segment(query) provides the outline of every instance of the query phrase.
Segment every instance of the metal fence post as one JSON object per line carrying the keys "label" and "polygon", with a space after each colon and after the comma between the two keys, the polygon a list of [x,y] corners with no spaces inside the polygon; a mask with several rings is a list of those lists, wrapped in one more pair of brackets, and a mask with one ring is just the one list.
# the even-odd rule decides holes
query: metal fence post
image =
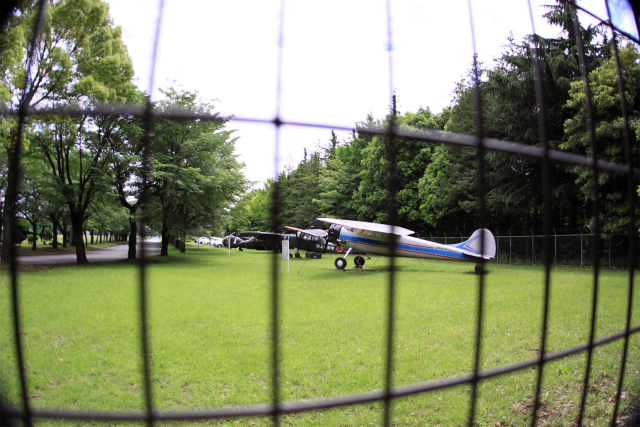
{"label": "metal fence post", "polygon": [[580,266],[583,267],[583,250],[584,252],[583,245],[583,236],[581,228],[579,228],[580,232]]}
{"label": "metal fence post", "polygon": [[532,267],[534,264],[534,236],[533,229],[530,229],[531,233],[531,259]]}
{"label": "metal fence post", "polygon": [[554,265],[557,266],[557,235],[555,229],[556,228],[553,228],[554,238]]}

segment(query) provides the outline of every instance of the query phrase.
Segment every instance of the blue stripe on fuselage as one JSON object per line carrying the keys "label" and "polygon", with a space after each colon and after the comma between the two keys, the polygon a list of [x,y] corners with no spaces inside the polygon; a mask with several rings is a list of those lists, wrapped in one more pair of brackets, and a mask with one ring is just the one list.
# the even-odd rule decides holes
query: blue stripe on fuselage
{"label": "blue stripe on fuselage", "polygon": [[[396,243],[396,249],[399,253],[398,256],[410,256],[409,254],[420,254],[434,257],[455,259],[460,260],[477,261],[477,259],[466,254],[447,251],[421,246],[406,244],[408,243]],[[349,236],[341,235],[340,238],[348,243],[359,244],[381,248],[390,248],[391,243],[389,242],[348,235]]]}

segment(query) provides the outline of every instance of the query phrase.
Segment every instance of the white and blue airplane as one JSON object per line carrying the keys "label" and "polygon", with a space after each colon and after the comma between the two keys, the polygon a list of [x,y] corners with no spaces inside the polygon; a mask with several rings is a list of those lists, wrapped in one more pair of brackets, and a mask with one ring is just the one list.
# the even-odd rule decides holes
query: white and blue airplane
{"label": "white and blue airplane", "polygon": [[365,260],[360,254],[371,254],[389,256],[393,252],[394,256],[473,262],[477,263],[475,270],[477,274],[481,272],[480,262],[494,259],[496,252],[496,245],[494,235],[487,229],[477,229],[468,240],[462,243],[447,245],[437,243],[411,236],[414,232],[405,228],[384,224],[329,218],[318,218],[319,220],[332,224],[327,231],[327,241],[336,243],[339,248],[346,249],[346,254],[335,259],[335,265],[337,269],[342,270],[347,266],[346,258],[352,252],[358,254],[354,259],[355,267],[363,267]]}

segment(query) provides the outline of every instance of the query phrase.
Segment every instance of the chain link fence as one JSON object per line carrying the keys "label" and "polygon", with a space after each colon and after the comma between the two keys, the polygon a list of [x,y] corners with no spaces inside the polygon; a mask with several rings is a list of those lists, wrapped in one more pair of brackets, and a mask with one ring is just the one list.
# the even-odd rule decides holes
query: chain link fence
{"label": "chain link fence", "polygon": [[[629,235],[603,235],[597,236],[588,232],[583,233],[563,234],[552,233],[551,237],[551,261],[553,266],[591,267],[594,258],[595,238],[599,238],[599,263],[603,268],[616,269],[629,269],[629,258],[630,239]],[[529,235],[513,234],[509,231],[495,230],[494,235],[497,247],[496,262],[507,264],[534,265],[545,265],[545,234],[533,234]],[[442,244],[453,244],[465,242],[469,237],[471,233],[462,233],[458,235],[451,233],[435,233],[423,238]],[[633,258],[638,266],[640,264],[640,255],[636,254]],[[634,246],[638,247],[638,235],[630,237],[635,240]]]}

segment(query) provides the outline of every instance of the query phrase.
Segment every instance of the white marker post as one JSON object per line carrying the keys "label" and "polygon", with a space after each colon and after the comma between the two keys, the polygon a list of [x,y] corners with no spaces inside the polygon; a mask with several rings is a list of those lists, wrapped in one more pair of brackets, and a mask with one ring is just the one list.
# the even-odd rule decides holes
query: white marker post
{"label": "white marker post", "polygon": [[231,253],[230,249],[231,243],[231,238],[229,238],[228,241],[228,247],[227,256],[230,257],[230,251]]}
{"label": "white marker post", "polygon": [[287,265],[288,267],[287,272],[289,275],[289,258],[290,260],[289,253],[289,241],[289,239],[282,240],[282,271],[280,272],[283,272],[284,262],[285,258],[287,261]]}

